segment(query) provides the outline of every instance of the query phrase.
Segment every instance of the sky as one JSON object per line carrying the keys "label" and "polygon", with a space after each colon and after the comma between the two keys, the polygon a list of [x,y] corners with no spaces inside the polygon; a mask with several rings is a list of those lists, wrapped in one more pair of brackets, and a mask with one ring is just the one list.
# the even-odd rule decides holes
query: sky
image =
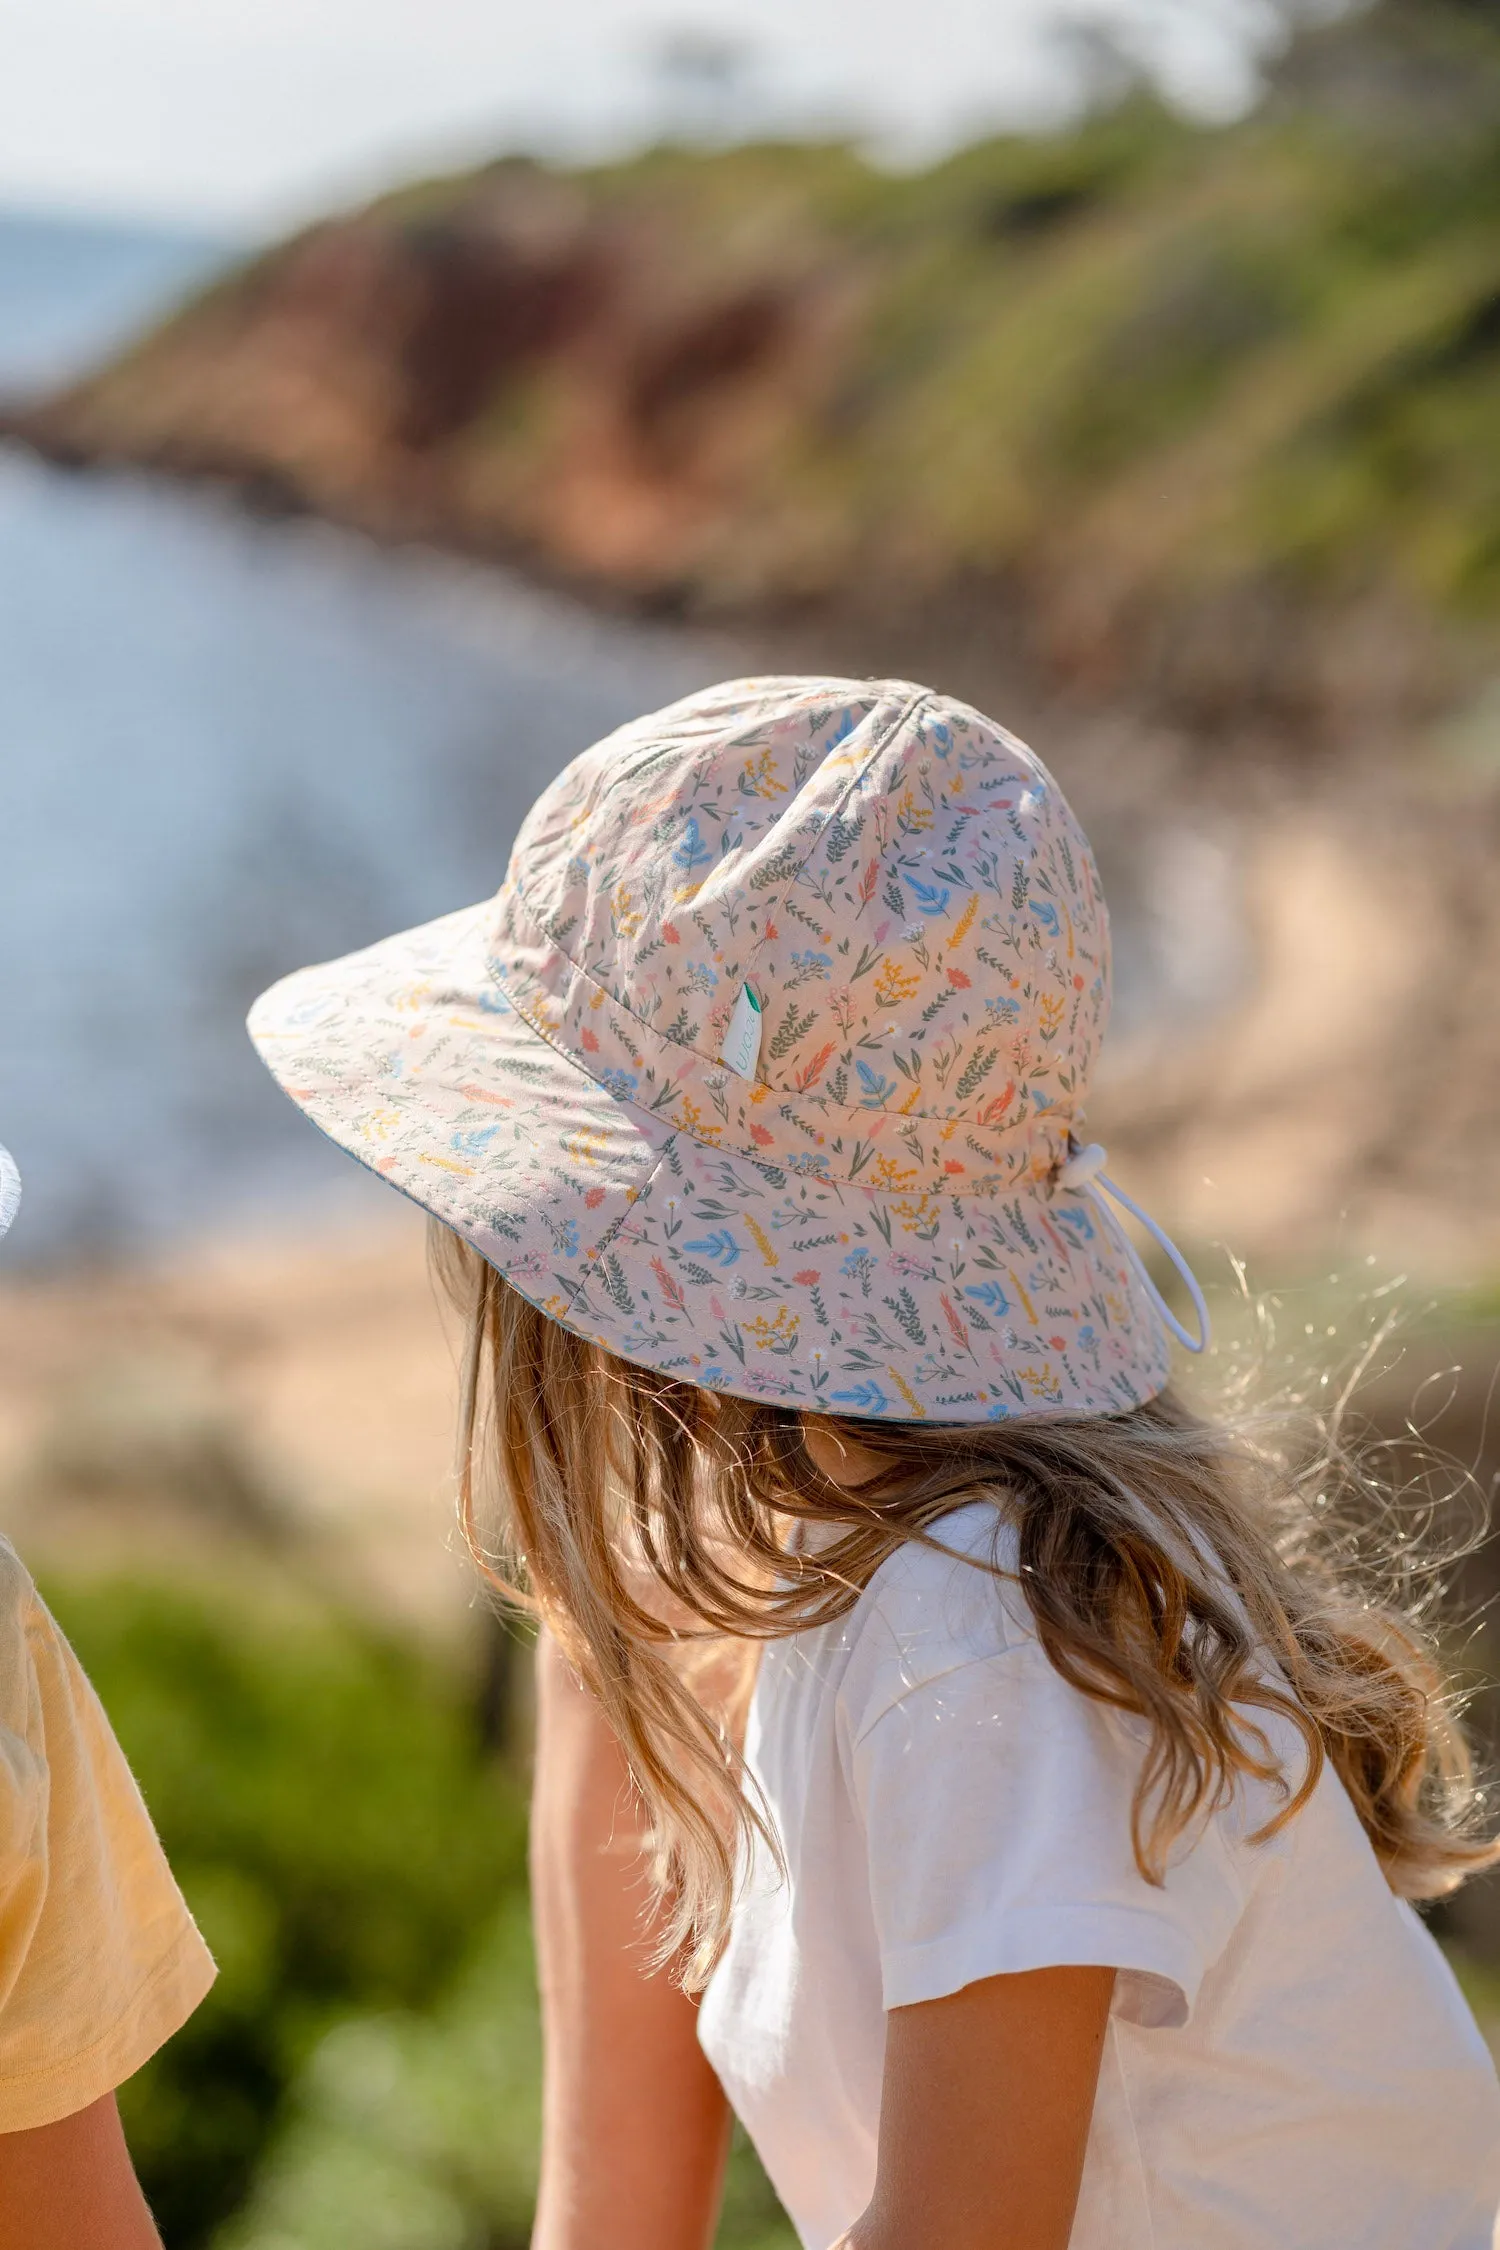
{"label": "sky", "polygon": [[[1067,79],[1057,37],[1079,0],[0,0],[0,204],[82,211],[221,231],[264,232],[424,167],[517,147],[568,157],[613,153],[671,127],[707,136],[753,128],[852,131],[897,161],[919,159],[991,125],[1056,115]],[[1085,0],[1088,15],[1121,24],[1186,104],[1221,113],[1244,105],[1254,81],[1246,58],[1274,0]]]}

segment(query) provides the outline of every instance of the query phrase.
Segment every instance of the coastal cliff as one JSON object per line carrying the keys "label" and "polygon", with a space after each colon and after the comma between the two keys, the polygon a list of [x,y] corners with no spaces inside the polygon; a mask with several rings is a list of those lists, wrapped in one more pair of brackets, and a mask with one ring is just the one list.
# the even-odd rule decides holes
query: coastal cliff
{"label": "coastal cliff", "polygon": [[999,641],[1043,675],[1089,695],[1126,693],[1197,728],[1409,729],[1485,669],[1500,599],[1500,39],[1492,11],[1442,0],[1388,4],[1296,42],[1257,113],[1231,128],[1192,128],[1143,93],[1061,135],[988,140],[921,174],[885,174],[842,145],[655,152],[623,165],[564,173],[518,159],[407,188],[306,231],[226,276],[113,363],[64,393],[11,411],[7,428],[58,460],[132,463],[226,481],[261,507],[315,511],[372,531],[515,560],[548,576],[658,611],[758,621],[936,619]]}

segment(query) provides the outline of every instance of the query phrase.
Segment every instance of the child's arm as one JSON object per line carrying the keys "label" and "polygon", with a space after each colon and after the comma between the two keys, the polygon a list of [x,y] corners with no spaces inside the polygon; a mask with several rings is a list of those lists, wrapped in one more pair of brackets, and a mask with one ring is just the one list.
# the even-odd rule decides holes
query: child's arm
{"label": "child's arm", "polygon": [[28,2130],[0,2133],[0,2241],[7,2250],[160,2250],[159,2237],[139,2188],[123,2136],[113,2093],[62,2120]]}
{"label": "child's arm", "polygon": [[876,2188],[869,2207],[838,2250],[1065,2250],[1070,2237],[1114,1984],[1113,1968],[1059,1967],[987,1978],[946,1997],[890,2011],[882,2092]]}
{"label": "child's arm", "polygon": [[696,2040],[696,2007],[663,1972],[648,1972],[652,1930],[642,1915],[645,1895],[639,1828],[624,1759],[605,1719],[544,1634],[538,1652],[538,1734],[532,1834],[532,1883],[546,2052],[542,2173],[534,2250],[706,2250],[715,2229],[729,2121],[722,2090]]}

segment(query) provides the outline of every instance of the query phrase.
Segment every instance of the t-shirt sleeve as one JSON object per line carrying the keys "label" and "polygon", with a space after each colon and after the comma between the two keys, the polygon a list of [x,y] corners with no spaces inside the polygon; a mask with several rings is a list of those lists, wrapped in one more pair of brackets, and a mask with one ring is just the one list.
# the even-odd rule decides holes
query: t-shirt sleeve
{"label": "t-shirt sleeve", "polygon": [[10,1550],[0,1547],[0,2133],[31,2128],[73,2114],[122,2083],[184,2022],[210,1987],[215,1968],[167,1865],[146,1808],[97,1697],[65,1640]]}
{"label": "t-shirt sleeve", "polygon": [[880,1946],[885,2006],[891,2008],[936,1998],[986,1977],[1062,1965],[1108,1965],[1118,1969],[1115,2012],[1153,2027],[1185,2023],[1205,1971],[1221,1953],[1244,1907],[1244,1887],[1232,1846],[1214,1819],[1178,1854],[1160,1889],[1141,1876],[1132,1854],[1131,1809],[1145,1743],[1139,1726],[1064,1682],[1034,1639],[1012,1636],[1007,1645],[912,1682],[851,1737],[851,1785],[866,1834],[871,1902]]}

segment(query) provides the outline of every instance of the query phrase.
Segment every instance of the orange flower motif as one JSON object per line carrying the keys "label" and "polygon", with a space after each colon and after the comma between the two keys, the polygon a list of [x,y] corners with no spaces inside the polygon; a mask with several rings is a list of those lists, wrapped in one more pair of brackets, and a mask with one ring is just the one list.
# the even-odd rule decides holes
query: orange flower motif
{"label": "orange flower motif", "polygon": [[946,1175],[958,1175],[964,1173],[966,1168],[963,1162],[957,1159],[950,1158],[945,1161],[943,1169]]}
{"label": "orange flower motif", "polygon": [[584,1199],[587,1208],[596,1209],[605,1200],[605,1188],[595,1185],[586,1192]]}
{"label": "orange flower motif", "polygon": [[793,1276],[795,1283],[802,1286],[814,1286],[820,1281],[819,1269],[803,1269]]}
{"label": "orange flower motif", "polygon": [[824,1045],[805,1067],[796,1074],[795,1084],[798,1091],[806,1091],[816,1084],[836,1050],[834,1042],[830,1041]]}
{"label": "orange flower motif", "polygon": [[675,924],[669,921],[662,926],[662,935],[666,942],[673,945],[679,945],[681,941],[680,933]]}
{"label": "orange flower motif", "polygon": [[950,966],[946,971],[947,978],[950,986],[956,989],[966,989],[971,987],[972,979],[963,971]]}
{"label": "orange flower motif", "polygon": [[580,1043],[587,1052],[597,1052],[599,1048],[599,1040],[590,1028],[584,1027],[581,1032]]}
{"label": "orange flower motif", "polygon": [[663,1296],[667,1303],[680,1310],[686,1309],[683,1293],[670,1274],[659,1257],[654,1257],[650,1260],[651,1268],[656,1277]]}
{"label": "orange flower motif", "polygon": [[750,1137],[758,1146],[767,1147],[772,1144],[774,1136],[767,1128],[757,1122],[752,1124],[750,1128]]}
{"label": "orange flower motif", "polygon": [[976,1121],[981,1127],[993,1127],[999,1123],[1015,1097],[1016,1083],[1012,1079],[1000,1095],[989,1102],[979,1111]]}

